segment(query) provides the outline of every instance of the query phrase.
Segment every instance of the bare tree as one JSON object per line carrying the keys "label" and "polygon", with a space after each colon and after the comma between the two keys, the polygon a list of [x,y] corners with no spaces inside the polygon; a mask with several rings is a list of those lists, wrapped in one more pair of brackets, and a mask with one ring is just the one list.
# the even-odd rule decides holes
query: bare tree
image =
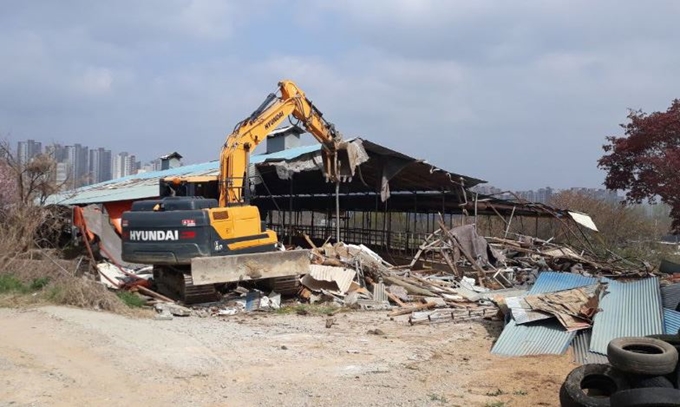
{"label": "bare tree", "polygon": [[53,209],[44,205],[49,197],[58,192],[63,188],[66,182],[56,183],[56,161],[48,155],[41,155],[34,157],[28,162],[21,162],[13,153],[7,141],[2,141],[0,145],[0,222],[3,226],[0,230],[0,260],[10,258],[21,252],[26,251],[39,245],[40,235],[49,235],[52,229],[57,230],[63,227],[63,218],[57,218]]}

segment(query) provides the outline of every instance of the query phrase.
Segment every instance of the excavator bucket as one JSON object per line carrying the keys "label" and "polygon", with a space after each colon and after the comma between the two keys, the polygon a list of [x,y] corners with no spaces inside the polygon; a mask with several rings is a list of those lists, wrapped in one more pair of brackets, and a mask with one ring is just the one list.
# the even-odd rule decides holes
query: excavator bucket
{"label": "excavator bucket", "polygon": [[322,149],[322,154],[324,165],[324,173],[328,181],[333,182],[339,181],[343,182],[349,180],[353,177],[356,166],[356,154],[352,153],[351,146],[348,142],[342,142],[337,145],[334,152],[327,151],[326,149]]}
{"label": "excavator bucket", "polygon": [[191,272],[194,285],[201,285],[223,283],[293,276],[310,273],[310,250],[291,250],[249,254],[232,255],[211,257],[196,257],[191,260]]}

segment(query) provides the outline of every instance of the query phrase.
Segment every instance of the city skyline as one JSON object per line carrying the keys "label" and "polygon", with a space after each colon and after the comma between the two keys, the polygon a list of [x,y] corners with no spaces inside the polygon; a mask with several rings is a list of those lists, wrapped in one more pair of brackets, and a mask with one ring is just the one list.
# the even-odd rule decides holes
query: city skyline
{"label": "city skyline", "polygon": [[[126,151],[121,151],[114,154],[113,150],[102,147],[91,148],[79,143],[72,145],[63,145],[59,143],[46,144],[35,139],[19,140],[15,152],[18,162],[24,162],[44,152],[56,161],[55,179],[58,184],[63,183],[70,177],[67,187],[77,188],[143,172],[148,172],[161,170],[161,162],[160,157],[142,164],[142,160],[138,160],[136,155]],[[520,198],[531,202],[548,203],[551,197],[557,192],[563,190],[579,191],[592,197],[610,202],[618,202],[621,198],[616,191],[610,191],[603,188],[596,188],[573,186],[566,188],[554,188],[550,186],[546,186],[534,189],[518,190],[503,189],[488,183],[471,188],[476,192],[487,195],[491,195],[504,199],[513,199]]]}
{"label": "city skyline", "polygon": [[57,184],[71,189],[132,175],[142,172],[147,172],[160,170],[161,166],[160,158],[149,161],[145,164],[138,160],[136,155],[123,150],[114,154],[111,149],[100,147],[92,147],[78,143],[67,145],[56,142],[48,144],[32,139],[16,141],[16,149],[12,152],[20,165],[24,165],[37,156],[44,154],[55,160],[55,166],[53,176]]}

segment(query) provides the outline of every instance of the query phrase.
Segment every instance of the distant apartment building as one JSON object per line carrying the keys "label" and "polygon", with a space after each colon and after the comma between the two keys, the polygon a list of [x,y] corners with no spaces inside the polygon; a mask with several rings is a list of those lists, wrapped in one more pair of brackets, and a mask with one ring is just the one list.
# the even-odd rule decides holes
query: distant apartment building
{"label": "distant apartment building", "polygon": [[121,152],[114,157],[113,164],[113,177],[114,179],[136,174],[142,165],[136,160],[136,156],[125,152]]}
{"label": "distant apartment building", "polygon": [[91,149],[89,152],[89,169],[90,183],[97,183],[110,180],[112,179],[112,156],[111,151],[100,147],[96,149]]}
{"label": "distant apartment building", "polygon": [[67,155],[67,159],[64,161],[68,163],[69,168],[68,173],[69,178],[68,187],[75,188],[89,184],[89,153],[89,148],[80,144],[75,144],[72,146],[66,146]]}
{"label": "distant apartment building", "polygon": [[56,164],[55,175],[55,181],[57,185],[62,186],[71,187],[71,182],[67,183],[68,180],[73,179],[70,176],[70,171],[71,167],[69,161],[61,162]]}
{"label": "distant apartment building", "polygon": [[62,163],[68,160],[68,152],[67,147],[60,144],[51,144],[44,147],[44,153],[58,163]]}
{"label": "distant apartment building", "polygon": [[493,186],[487,185],[478,185],[474,187],[473,186],[472,190],[480,194],[489,195],[498,195],[502,193],[503,191],[499,188]]}
{"label": "distant apartment building", "polygon": [[141,168],[137,171],[140,173],[145,173],[158,171],[162,170],[162,164],[160,159],[156,159],[156,160],[151,161],[141,166]]}
{"label": "distant apartment building", "polygon": [[30,139],[26,141],[19,141],[17,144],[17,150],[16,157],[17,161],[21,164],[25,164],[29,162],[33,158],[42,153],[42,143]]}
{"label": "distant apartment building", "polygon": [[[51,178],[68,190],[91,184],[107,181],[114,178],[118,178],[143,172],[160,171],[163,165],[161,159],[156,159],[142,166],[135,155],[124,151],[118,154],[114,154],[109,150],[102,147],[90,149],[87,145],[76,144],[67,146],[56,143],[43,146],[41,142],[33,140],[18,141],[16,156],[21,163],[26,163],[36,156],[43,153],[53,159],[56,164],[52,173]],[[167,157],[179,161],[181,155],[174,153]]]}

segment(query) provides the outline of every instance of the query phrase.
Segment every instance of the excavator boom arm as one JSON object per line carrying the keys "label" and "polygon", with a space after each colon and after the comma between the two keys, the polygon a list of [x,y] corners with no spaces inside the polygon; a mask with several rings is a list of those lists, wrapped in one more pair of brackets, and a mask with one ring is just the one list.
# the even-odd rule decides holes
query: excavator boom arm
{"label": "excavator boom arm", "polygon": [[285,80],[278,83],[280,96],[269,95],[263,104],[245,120],[239,123],[227,139],[221,153],[219,178],[220,190],[220,206],[243,201],[243,191],[248,174],[248,159],[251,152],[259,144],[291,114],[302,123],[304,127],[324,147],[324,166],[327,179],[337,182],[337,152],[343,148],[342,136],[337,132],[332,124],[327,122],[305,95],[292,81]]}

